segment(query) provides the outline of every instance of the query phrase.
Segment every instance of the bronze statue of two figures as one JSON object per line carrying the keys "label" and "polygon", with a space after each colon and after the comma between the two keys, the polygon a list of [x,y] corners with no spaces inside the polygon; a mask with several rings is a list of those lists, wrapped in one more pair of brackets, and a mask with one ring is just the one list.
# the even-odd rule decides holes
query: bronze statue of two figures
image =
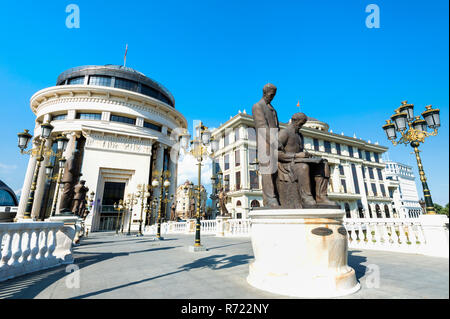
{"label": "bronze statue of two figures", "polygon": [[302,113],[295,113],[286,128],[280,130],[277,113],[271,104],[277,89],[273,84],[266,84],[263,89],[263,98],[253,106],[252,111],[257,137],[257,146],[259,169],[262,179],[263,203],[264,207],[274,209],[329,208],[340,208],[336,203],[328,199],[327,192],[330,176],[329,166],[327,160],[318,157],[314,157],[304,149],[304,139],[299,129],[307,122],[307,116]]}

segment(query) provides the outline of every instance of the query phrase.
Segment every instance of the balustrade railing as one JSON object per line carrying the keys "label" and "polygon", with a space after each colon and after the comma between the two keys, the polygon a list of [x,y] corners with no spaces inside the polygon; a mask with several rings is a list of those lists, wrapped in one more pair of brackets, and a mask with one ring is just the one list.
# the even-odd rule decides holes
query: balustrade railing
{"label": "balustrade railing", "polygon": [[349,248],[373,249],[394,251],[415,253],[419,253],[424,250],[426,243],[424,234],[420,220],[413,218],[379,218],[375,219],[367,218],[357,218],[353,219],[348,219],[344,220],[344,225],[348,233]]}
{"label": "balustrade railing", "polygon": [[54,254],[57,247],[57,232],[64,227],[64,223],[56,222],[28,222],[26,223],[0,223],[0,282],[18,276],[36,271],[57,266],[65,262]]}
{"label": "balustrade railing", "polygon": [[205,234],[215,234],[216,232],[217,224],[216,220],[201,220],[201,232]]}
{"label": "balustrade railing", "polygon": [[[228,235],[230,236],[245,237],[250,236],[251,223],[251,219],[230,219],[229,221],[228,219],[229,225],[229,230]],[[227,233],[226,231],[225,236]]]}

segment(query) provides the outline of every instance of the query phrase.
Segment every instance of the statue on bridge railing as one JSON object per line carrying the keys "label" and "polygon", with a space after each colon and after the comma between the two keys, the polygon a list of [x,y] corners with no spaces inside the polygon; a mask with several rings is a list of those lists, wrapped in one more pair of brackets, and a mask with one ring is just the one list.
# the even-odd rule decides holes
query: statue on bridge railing
{"label": "statue on bridge railing", "polygon": [[90,189],[85,186],[86,181],[82,180],[74,187],[74,196],[72,209],[72,213],[79,216],[79,217],[83,217],[84,214],[86,209],[86,195],[89,190]]}
{"label": "statue on bridge railing", "polygon": [[228,198],[228,197],[224,189],[225,188],[222,188],[219,193],[218,196],[220,211],[220,216],[226,217],[230,217],[231,215],[228,210],[226,206],[226,205]]}

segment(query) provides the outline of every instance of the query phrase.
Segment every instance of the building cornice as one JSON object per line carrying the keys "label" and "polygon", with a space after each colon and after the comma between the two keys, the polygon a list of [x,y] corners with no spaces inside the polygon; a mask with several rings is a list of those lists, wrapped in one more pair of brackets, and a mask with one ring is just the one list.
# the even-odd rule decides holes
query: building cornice
{"label": "building cornice", "polygon": [[36,115],[41,107],[52,104],[74,102],[96,102],[120,105],[128,107],[136,110],[145,111],[156,114],[169,120],[174,123],[176,127],[187,128],[187,121],[183,115],[176,109],[156,99],[139,93],[121,89],[108,87],[99,87],[83,85],[71,85],[69,86],[57,86],[46,88],[35,93],[30,100],[30,108]]}

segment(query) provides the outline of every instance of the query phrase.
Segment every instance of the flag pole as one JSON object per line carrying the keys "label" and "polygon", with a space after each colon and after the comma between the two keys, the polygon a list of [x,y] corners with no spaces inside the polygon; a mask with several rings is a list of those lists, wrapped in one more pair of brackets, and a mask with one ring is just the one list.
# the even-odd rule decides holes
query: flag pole
{"label": "flag pole", "polygon": [[126,48],[124,58],[124,67],[126,67],[126,58],[127,56],[128,44],[126,44]]}

